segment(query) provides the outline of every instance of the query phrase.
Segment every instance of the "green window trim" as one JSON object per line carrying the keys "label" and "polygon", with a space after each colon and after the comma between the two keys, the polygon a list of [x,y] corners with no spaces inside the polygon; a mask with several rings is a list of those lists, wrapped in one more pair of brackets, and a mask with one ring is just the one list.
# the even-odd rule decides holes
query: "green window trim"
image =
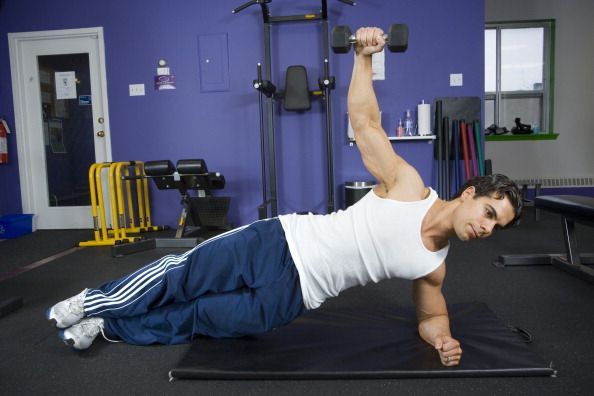
{"label": "green window trim", "polygon": [[560,134],[554,133],[539,133],[541,134],[518,135],[509,134],[499,135],[486,135],[485,138],[486,141],[513,141],[544,140],[557,140]]}

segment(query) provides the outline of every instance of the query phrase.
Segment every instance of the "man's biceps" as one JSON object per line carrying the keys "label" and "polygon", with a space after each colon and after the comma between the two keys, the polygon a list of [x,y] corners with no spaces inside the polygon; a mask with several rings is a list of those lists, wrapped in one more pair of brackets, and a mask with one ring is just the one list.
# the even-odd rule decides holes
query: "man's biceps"
{"label": "man's biceps", "polygon": [[425,277],[419,278],[414,281],[413,286],[420,292],[430,293],[435,292],[439,292],[440,290],[441,283],[437,282],[433,279],[427,276]]}

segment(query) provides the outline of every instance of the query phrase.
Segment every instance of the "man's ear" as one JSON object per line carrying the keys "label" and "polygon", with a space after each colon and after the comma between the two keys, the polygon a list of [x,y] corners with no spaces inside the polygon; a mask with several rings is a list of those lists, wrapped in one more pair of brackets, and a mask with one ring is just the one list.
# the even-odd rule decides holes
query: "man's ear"
{"label": "man's ear", "polygon": [[469,186],[463,191],[461,195],[462,201],[466,200],[468,198],[473,198],[475,194],[476,190],[474,186]]}

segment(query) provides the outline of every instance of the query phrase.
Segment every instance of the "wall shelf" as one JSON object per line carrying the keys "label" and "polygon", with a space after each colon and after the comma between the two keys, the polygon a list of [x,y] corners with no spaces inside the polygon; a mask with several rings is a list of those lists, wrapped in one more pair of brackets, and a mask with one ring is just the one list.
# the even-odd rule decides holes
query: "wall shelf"
{"label": "wall shelf", "polygon": [[[436,135],[426,135],[422,136],[406,136],[400,137],[390,136],[388,137],[390,141],[429,141],[429,142],[436,139]],[[353,139],[349,138],[349,142],[350,146],[351,146],[356,143],[355,139]]]}

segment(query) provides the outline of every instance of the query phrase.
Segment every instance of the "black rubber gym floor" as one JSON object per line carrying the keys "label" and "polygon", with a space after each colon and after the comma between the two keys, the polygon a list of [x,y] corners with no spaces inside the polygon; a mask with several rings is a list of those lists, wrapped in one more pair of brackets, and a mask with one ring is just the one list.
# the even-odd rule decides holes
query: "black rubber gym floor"
{"label": "black rubber gym floor", "polygon": [[[448,261],[448,272],[444,292],[449,304],[483,301],[503,322],[528,330],[534,339],[529,348],[546,361],[552,361],[557,371],[557,377],[446,378],[419,379],[263,380],[183,380],[169,381],[168,372],[180,362],[189,349],[189,345],[140,347],[109,343],[99,338],[88,351],[76,352],[64,346],[44,319],[44,311],[48,306],[85,288],[122,275],[173,250],[154,250],[116,259],[111,257],[109,248],[84,248],[28,271],[17,274],[23,267],[74,247],[79,240],[89,239],[90,230],[40,231],[18,239],[0,242],[0,278],[11,277],[0,282],[0,303],[14,296],[23,297],[23,307],[0,318],[0,391],[2,395],[74,394],[195,395],[395,395],[443,395],[448,394],[509,395],[590,395],[594,386],[594,315],[591,305],[594,300],[594,286],[550,266],[499,268],[490,263],[502,253],[562,252],[560,217],[545,212],[538,223],[528,209],[522,224],[515,229],[503,231],[487,240],[468,243],[453,242]],[[359,309],[363,312],[373,312],[375,307],[392,304],[398,308],[411,306],[409,281],[392,280],[351,290],[324,304],[323,310]],[[577,226],[578,238],[583,250],[594,251],[594,228]]]}

